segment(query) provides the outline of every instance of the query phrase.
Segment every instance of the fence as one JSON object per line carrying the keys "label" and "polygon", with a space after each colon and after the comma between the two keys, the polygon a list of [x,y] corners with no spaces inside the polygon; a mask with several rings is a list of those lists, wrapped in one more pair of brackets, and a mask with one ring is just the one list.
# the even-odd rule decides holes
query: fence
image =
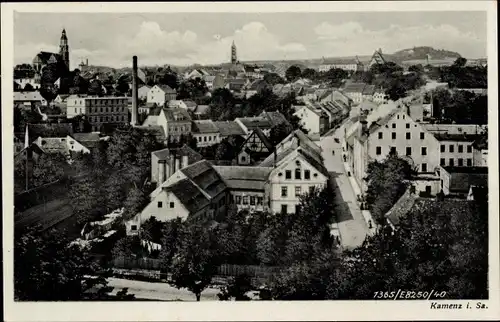
{"label": "fence", "polygon": [[[242,265],[222,264],[217,269],[216,276],[228,277],[246,275],[252,278],[266,278],[278,273],[283,269],[280,267],[276,267],[252,265]],[[161,260],[158,259],[148,258],[115,257],[113,260],[113,266],[115,269],[140,270],[146,270],[159,271],[161,266]]]}
{"label": "fence", "polygon": [[47,202],[62,196],[66,196],[69,189],[70,183],[70,179],[62,179],[25,191],[19,194],[14,196],[14,203],[16,212],[21,212],[25,210],[40,204],[44,202]]}

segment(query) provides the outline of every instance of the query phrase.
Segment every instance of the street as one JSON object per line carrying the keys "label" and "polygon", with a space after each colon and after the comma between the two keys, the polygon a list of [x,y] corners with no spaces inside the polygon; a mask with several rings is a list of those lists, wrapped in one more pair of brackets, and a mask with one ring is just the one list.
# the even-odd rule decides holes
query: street
{"label": "street", "polygon": [[[343,151],[342,146],[344,131],[344,123],[330,135],[322,137],[319,143],[321,147],[325,165],[330,174],[335,194],[334,201],[336,205],[339,217],[337,222],[342,247],[347,250],[360,246],[365,239],[369,231],[360,209],[356,201],[356,196],[345,172],[342,160]],[[334,138],[338,138],[340,142],[336,143]]]}

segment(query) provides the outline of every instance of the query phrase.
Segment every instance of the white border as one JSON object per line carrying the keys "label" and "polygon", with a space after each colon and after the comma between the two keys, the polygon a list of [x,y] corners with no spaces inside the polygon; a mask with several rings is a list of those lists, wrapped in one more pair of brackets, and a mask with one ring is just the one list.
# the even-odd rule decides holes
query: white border
{"label": "white border", "polygon": [[[479,319],[491,320],[500,319],[499,246],[498,187],[498,106],[497,25],[496,6],[494,1],[403,1],[366,2],[286,2],[176,3],[1,3],[1,29],[2,85],[2,134],[3,178],[3,224],[4,260],[4,304],[6,321],[126,321],[149,320],[346,320],[413,320],[442,319],[446,320]],[[430,302],[424,301],[339,301],[305,302],[252,302],[248,303],[234,302],[166,303],[150,302],[112,303],[99,302],[89,303],[13,303],[13,271],[12,254],[13,238],[12,234],[13,220],[12,180],[13,166],[12,122],[13,36],[13,10],[21,12],[188,12],[301,12],[356,11],[360,12],[379,11],[487,11],[488,38],[489,130],[489,172],[490,218],[489,222],[490,250],[490,300],[484,302],[489,306],[488,310],[429,310]],[[468,301],[452,301],[456,303],[465,303]]]}

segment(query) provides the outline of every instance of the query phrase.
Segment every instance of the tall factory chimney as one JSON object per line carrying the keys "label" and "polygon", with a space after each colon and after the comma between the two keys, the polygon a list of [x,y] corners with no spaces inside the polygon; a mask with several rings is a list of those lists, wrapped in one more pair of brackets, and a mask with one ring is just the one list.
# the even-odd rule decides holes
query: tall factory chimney
{"label": "tall factory chimney", "polygon": [[132,106],[131,121],[131,125],[133,126],[137,126],[138,124],[138,85],[137,78],[138,71],[137,60],[137,56],[133,56],[132,80]]}

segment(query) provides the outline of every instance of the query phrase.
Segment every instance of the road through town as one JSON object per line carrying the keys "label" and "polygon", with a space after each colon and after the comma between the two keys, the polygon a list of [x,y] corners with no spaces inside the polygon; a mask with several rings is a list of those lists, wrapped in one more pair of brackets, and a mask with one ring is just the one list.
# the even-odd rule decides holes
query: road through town
{"label": "road through town", "polygon": [[[334,201],[338,215],[338,228],[343,249],[352,249],[361,245],[369,232],[368,227],[364,219],[361,211],[356,201],[356,196],[344,168],[342,159],[343,153],[342,146],[345,122],[341,126],[326,136],[322,137],[319,143],[321,147],[325,165],[331,176],[332,183],[335,193],[335,197]],[[334,139],[337,138],[338,142]]]}

